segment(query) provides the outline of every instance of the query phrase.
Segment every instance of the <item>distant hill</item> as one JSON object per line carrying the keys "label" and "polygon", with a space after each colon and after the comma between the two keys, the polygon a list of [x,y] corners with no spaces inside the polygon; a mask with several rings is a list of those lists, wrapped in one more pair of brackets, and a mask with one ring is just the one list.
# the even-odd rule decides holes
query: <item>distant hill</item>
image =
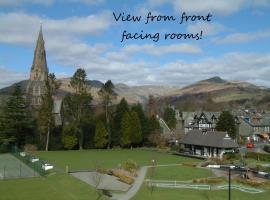
{"label": "distant hill", "polygon": [[[115,91],[117,94],[117,101],[119,101],[124,97],[130,103],[134,103],[139,102],[143,103],[148,99],[149,95],[153,95],[155,97],[161,97],[176,89],[174,87],[162,86],[144,85],[146,86],[130,86],[123,84],[115,84]],[[100,100],[98,94],[99,89],[102,87],[103,83],[97,80],[87,80],[87,83],[89,87],[89,90],[94,98],[94,103],[98,103]],[[62,78],[64,79],[59,79],[61,82],[61,86],[58,92],[59,97],[60,96],[64,96],[68,93],[72,93],[73,91],[71,87],[69,86],[70,84],[70,78]],[[28,80],[24,80],[14,84],[8,87],[7,87],[0,89],[0,95],[6,95],[10,94],[15,85],[16,84],[22,85],[21,86],[23,91],[25,92],[27,86]]]}
{"label": "distant hill", "polygon": [[[266,98],[267,100],[270,95],[270,90],[267,88],[255,85],[247,82],[235,81],[227,81],[219,77],[213,77],[208,79],[199,81],[195,83],[182,88],[163,86],[144,85],[142,86],[130,86],[123,84],[115,84],[115,92],[118,94],[117,101],[124,97],[130,103],[134,103],[139,102],[143,103],[147,101],[149,95],[153,95],[162,101],[164,100],[166,104],[170,103],[175,104],[183,102],[203,102],[210,98],[215,103],[223,103],[236,102],[240,104],[244,102],[251,102],[259,104],[267,104]],[[94,98],[94,103],[100,102],[98,94],[99,89],[102,87],[103,83],[97,80],[88,80],[87,83],[89,86],[89,90]],[[60,80],[62,84],[58,95],[63,96],[68,93],[73,92],[72,88],[69,86],[70,82],[70,78],[65,78]],[[0,95],[4,96],[8,95],[11,91],[15,84],[8,87],[0,89]],[[21,85],[25,92],[28,81],[24,80],[17,83]]]}
{"label": "distant hill", "polygon": [[163,97],[168,103],[172,103],[176,104],[178,103],[191,101],[204,102],[210,98],[215,103],[228,103],[235,102],[240,104],[244,102],[250,102],[254,103],[258,102],[266,96],[270,95],[270,90],[267,88],[255,85],[247,82],[235,81],[228,81],[224,80],[219,77],[214,77],[205,80],[199,81],[195,83],[180,89],[175,90]]}

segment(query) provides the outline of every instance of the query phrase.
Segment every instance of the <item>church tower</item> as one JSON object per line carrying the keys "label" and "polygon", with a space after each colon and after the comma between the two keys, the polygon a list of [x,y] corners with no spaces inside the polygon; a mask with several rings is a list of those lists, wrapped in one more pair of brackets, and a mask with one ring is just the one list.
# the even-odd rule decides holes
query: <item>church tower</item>
{"label": "church tower", "polygon": [[48,70],[46,58],[46,54],[43,36],[42,27],[41,25],[40,28],[34,54],[33,65],[32,63],[30,78],[27,87],[27,93],[30,103],[30,105],[35,106],[39,106],[41,103],[41,97],[44,92],[45,88],[45,84],[48,79]]}

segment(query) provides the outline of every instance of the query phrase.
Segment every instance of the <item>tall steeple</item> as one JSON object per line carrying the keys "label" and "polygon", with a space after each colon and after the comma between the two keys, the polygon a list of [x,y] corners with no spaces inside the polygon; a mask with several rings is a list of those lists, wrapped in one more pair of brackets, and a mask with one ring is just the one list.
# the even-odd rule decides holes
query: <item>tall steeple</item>
{"label": "tall steeple", "polygon": [[48,70],[46,58],[45,43],[43,37],[42,26],[41,24],[40,28],[37,41],[36,40],[36,45],[34,53],[33,63],[32,64],[30,77],[27,88],[27,94],[31,105],[34,106],[39,106],[41,103],[41,98],[42,94],[44,94],[45,87],[45,83],[48,79]]}
{"label": "tall steeple", "polygon": [[40,28],[37,41],[36,43],[36,47],[35,49],[33,63],[31,69],[31,71],[30,80],[37,81],[43,81],[47,80],[48,74],[48,70],[46,58],[45,43],[43,37],[42,26],[41,24]]}

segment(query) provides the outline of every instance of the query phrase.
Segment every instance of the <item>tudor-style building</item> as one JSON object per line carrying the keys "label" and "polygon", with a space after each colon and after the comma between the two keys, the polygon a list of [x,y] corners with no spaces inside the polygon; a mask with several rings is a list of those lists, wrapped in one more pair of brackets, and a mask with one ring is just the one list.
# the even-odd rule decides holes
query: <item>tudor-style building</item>
{"label": "tudor-style building", "polygon": [[[182,112],[182,118],[181,116],[182,122],[182,127],[184,128],[184,132],[186,133],[192,130],[199,130],[216,131],[216,125],[221,112],[207,112],[201,111],[203,112]],[[239,124],[239,120],[237,116],[234,116],[236,124]]]}
{"label": "tudor-style building", "polygon": [[203,129],[214,131],[216,126],[217,121],[220,114],[220,112],[184,112],[182,113],[182,117],[185,133],[186,133],[191,130],[197,129],[200,130],[205,130]]}

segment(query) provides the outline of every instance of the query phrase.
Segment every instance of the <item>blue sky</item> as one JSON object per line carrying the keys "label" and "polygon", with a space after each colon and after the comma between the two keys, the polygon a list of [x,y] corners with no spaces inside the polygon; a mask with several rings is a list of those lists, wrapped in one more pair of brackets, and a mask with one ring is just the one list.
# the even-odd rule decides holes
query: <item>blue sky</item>
{"label": "blue sky", "polygon": [[[78,66],[86,69],[89,78],[104,81],[110,79],[116,83],[125,83],[129,85],[140,85],[144,84],[182,86],[214,76],[219,76],[228,80],[237,80],[250,82],[259,85],[270,87],[270,1],[266,0],[150,0],[143,1],[107,0],[0,0],[0,88],[7,86],[14,82],[28,78],[33,58],[34,48],[41,21],[42,21],[49,71],[55,73],[60,78],[71,76]],[[144,24],[146,16],[150,12],[154,15],[167,15],[176,17],[178,21],[184,11],[189,15],[203,15],[212,14],[211,22],[198,21],[181,24],[174,22],[153,22],[147,25]],[[151,39],[139,40],[126,40],[121,44],[121,37],[124,30],[133,34],[142,30],[146,33],[160,33],[160,40],[154,43]],[[199,32],[203,31],[202,39],[198,40],[191,39],[169,40],[163,40],[164,33],[178,33],[187,34]],[[115,22],[112,12],[142,16],[141,22]]]}

